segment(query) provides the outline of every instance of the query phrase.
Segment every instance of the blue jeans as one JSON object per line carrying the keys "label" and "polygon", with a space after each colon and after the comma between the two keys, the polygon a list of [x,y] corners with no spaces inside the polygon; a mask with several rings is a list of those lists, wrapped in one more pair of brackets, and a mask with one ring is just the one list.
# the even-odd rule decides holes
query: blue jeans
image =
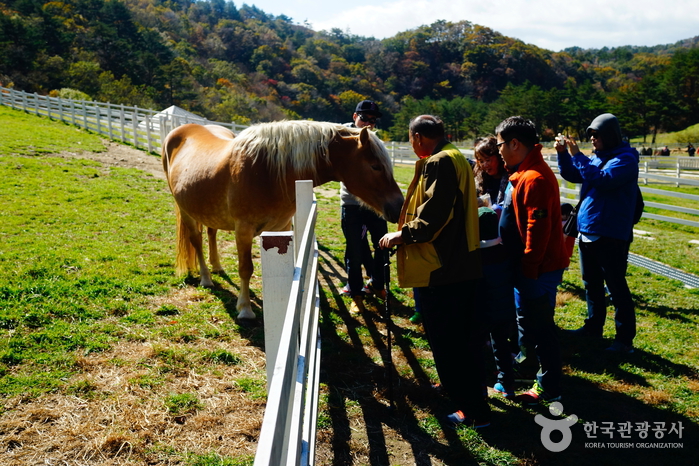
{"label": "blue jeans", "polygon": [[540,366],[537,376],[537,380],[546,393],[551,396],[560,396],[560,384],[562,373],[562,362],[554,316],[557,288],[562,279],[564,269],[541,274],[537,279],[530,279],[519,274],[515,280],[515,303],[517,310],[517,321],[522,346],[529,344],[535,348],[537,358]]}
{"label": "blue jeans", "polygon": [[415,301],[420,310],[437,371],[444,391],[463,413],[480,421],[490,420],[490,409],[483,392],[485,386],[484,369],[478,320],[476,316],[474,299],[478,280],[468,280],[446,285],[414,288]]}
{"label": "blue jeans", "polygon": [[[364,207],[351,205],[342,207],[341,227],[346,240],[345,257],[345,265],[348,278],[348,284],[351,296],[361,296],[363,286],[362,265],[364,264],[368,274],[371,276],[373,289],[380,290],[384,288],[385,280],[385,273],[384,266],[386,262],[386,251],[379,247],[378,242],[387,232],[387,222],[374,212]],[[374,251],[373,255],[366,251],[369,247],[366,242],[370,233]]]}
{"label": "blue jeans", "polygon": [[585,322],[585,327],[591,334],[601,336],[606,319],[607,307],[605,292],[605,281],[610,293],[615,310],[616,340],[630,347],[636,334],[636,319],[634,305],[626,279],[627,264],[630,242],[607,237],[601,237],[593,242],[579,242],[582,279],[585,286],[588,311],[588,317]]}

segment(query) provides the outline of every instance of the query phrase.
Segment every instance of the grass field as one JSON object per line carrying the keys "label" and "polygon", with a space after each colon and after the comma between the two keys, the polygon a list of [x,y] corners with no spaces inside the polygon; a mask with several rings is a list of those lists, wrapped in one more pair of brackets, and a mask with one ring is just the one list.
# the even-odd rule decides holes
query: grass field
{"label": "grass field", "polygon": [[[95,162],[46,156],[62,150],[105,150],[99,138],[64,125],[0,108],[0,380],[0,464],[139,465],[251,465],[266,397],[262,328],[242,328],[235,323],[236,274],[231,235],[222,235],[223,263],[230,276],[215,276],[215,289],[198,289],[196,277],[177,278],[174,274],[174,218],[171,199],[164,182],[136,170],[106,168]],[[395,410],[387,409],[385,322],[380,318],[383,302],[369,298],[367,314],[350,316],[348,300],[340,296],[344,244],[339,225],[339,199],[328,194],[339,187],[332,182],[318,195],[323,364],[317,465],[464,465],[487,464],[555,465],[691,465],[699,459],[699,346],[697,342],[699,292],[630,265],[629,281],[637,307],[639,327],[635,354],[624,357],[606,355],[603,350],[613,336],[613,322],[607,322],[604,342],[577,341],[561,336],[565,368],[563,405],[566,415],[577,415],[570,447],[557,454],[544,448],[535,415],[554,418],[545,406],[530,409],[493,396],[494,425],[478,432],[468,429],[449,430],[440,420],[450,404],[428,387],[437,378],[422,326],[410,322],[412,301],[409,293],[393,286],[394,382]],[[655,240],[637,238],[631,251],[698,274],[697,230],[644,220],[637,227],[650,232]],[[580,327],[586,310],[576,255],[560,289],[556,321],[562,329]],[[605,442],[641,443],[658,442],[682,443],[682,448],[599,448],[588,444]],[[588,438],[584,425],[615,425],[614,437],[597,430],[596,439]],[[252,286],[254,310],[260,314],[259,262]],[[666,424],[662,439],[653,429],[645,440],[636,427],[648,421],[651,428]],[[405,186],[412,175],[410,168],[397,168],[395,177]],[[633,422],[629,438],[620,437],[619,424]],[[533,378],[534,367],[525,364],[523,378]],[[682,436],[668,429],[682,425]]]}

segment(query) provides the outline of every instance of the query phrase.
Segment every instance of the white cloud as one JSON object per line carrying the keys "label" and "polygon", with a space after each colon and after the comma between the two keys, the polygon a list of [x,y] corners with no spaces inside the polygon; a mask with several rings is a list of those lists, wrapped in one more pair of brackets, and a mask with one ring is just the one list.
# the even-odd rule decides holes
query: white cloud
{"label": "white cloud", "polygon": [[373,36],[379,39],[393,36],[398,33],[441,20],[456,22],[464,20],[488,27],[503,34],[546,49],[557,51],[570,46],[589,48],[613,47],[624,45],[655,45],[673,43],[699,34],[699,8],[694,0],[599,0],[570,2],[564,6],[547,0],[495,0],[487,2],[480,0],[398,0],[379,4],[370,0],[343,1],[285,0],[263,0],[253,2],[257,7],[270,14],[290,16],[297,23],[309,22],[314,30],[329,30],[336,28],[362,36]]}

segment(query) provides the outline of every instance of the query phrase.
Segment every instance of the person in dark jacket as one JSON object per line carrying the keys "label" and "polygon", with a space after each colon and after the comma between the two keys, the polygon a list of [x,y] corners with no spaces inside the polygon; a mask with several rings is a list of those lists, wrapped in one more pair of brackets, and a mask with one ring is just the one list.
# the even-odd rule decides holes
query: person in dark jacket
{"label": "person in dark jacket", "polygon": [[492,136],[481,138],[477,141],[474,150],[474,154],[476,162],[473,168],[477,193],[480,197],[486,194],[490,195],[490,204],[485,206],[493,208],[497,213],[500,209],[504,200],[504,194],[509,180],[509,176],[505,168],[505,164],[499,154],[496,138]]}
{"label": "person in dark jacket", "polygon": [[616,335],[614,343],[606,350],[623,353],[633,353],[633,340],[636,334],[636,321],[634,305],[626,279],[628,252],[633,236],[634,213],[636,205],[639,153],[624,140],[618,120],[614,115],[607,113],[595,118],[586,131],[594,146],[594,154],[590,159],[580,152],[574,140],[568,139],[556,143],[559,170],[562,177],[569,182],[581,183],[580,200],[578,215],[579,247],[582,277],[585,286],[588,314],[584,326],[571,332],[578,335],[602,338],[606,315],[605,283],[612,296],[615,309]]}
{"label": "person in dark jacket", "polygon": [[[374,292],[384,300],[386,295],[384,273],[385,253],[379,249],[378,240],[387,233],[387,221],[372,210],[363,206],[358,198],[348,191],[344,183],[340,183],[341,212],[341,227],[346,241],[345,256],[345,265],[348,278],[347,284],[341,289],[341,294],[352,297],[350,308],[350,313],[358,313],[365,310],[363,299],[365,295]],[[367,127],[374,130],[377,118],[383,116],[376,103],[368,100],[363,100],[357,104],[353,119],[347,126],[360,128]],[[370,278],[370,282],[365,286],[363,282],[362,264]],[[373,253],[367,241],[371,234]]]}
{"label": "person in dark jacket", "polygon": [[397,271],[399,285],[404,288],[412,287],[416,304],[419,308],[442,388],[455,405],[456,411],[445,416],[451,425],[465,425],[476,428],[490,426],[490,409],[483,392],[485,380],[479,331],[480,325],[474,301],[482,271],[477,202],[473,174],[470,164],[458,148],[447,140],[442,120],[432,115],[422,115],[412,119],[409,126],[409,140],[418,159],[415,165],[414,177],[408,188],[399,221],[398,231],[386,234],[380,241],[381,248],[399,247],[397,253]]}

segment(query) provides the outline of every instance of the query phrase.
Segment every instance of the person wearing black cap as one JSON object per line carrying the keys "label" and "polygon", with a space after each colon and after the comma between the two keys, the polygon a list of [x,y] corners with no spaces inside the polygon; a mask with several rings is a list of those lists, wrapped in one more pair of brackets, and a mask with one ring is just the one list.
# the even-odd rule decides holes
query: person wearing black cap
{"label": "person wearing black cap", "polygon": [[605,113],[595,118],[586,130],[594,148],[594,155],[590,158],[581,153],[573,139],[565,138],[556,142],[560,175],[567,181],[581,184],[579,207],[577,220],[582,279],[585,286],[588,314],[584,326],[570,332],[577,335],[602,338],[606,316],[605,282],[612,296],[615,309],[616,335],[613,344],[606,350],[624,354],[633,353],[633,340],[636,334],[636,319],[634,305],[626,279],[629,246],[632,240],[638,194],[639,153],[624,140],[618,120],[613,114]]}
{"label": "person wearing black cap", "polygon": [[[363,297],[367,294],[374,292],[381,298],[385,298],[384,257],[384,252],[379,249],[378,240],[387,232],[387,222],[373,211],[361,205],[360,201],[348,191],[342,182],[340,186],[341,207],[342,211],[341,224],[346,243],[345,254],[345,265],[348,278],[347,284],[342,288],[341,293],[352,298],[350,312],[356,313],[364,310]],[[368,100],[363,100],[356,107],[352,122],[345,125],[359,128],[368,127],[372,130],[376,123],[376,119],[382,115],[375,102]],[[369,284],[364,287],[362,273],[362,264],[370,277]],[[373,255],[368,243],[368,235],[371,235],[374,250]]]}
{"label": "person wearing black cap", "polygon": [[382,116],[382,114],[379,110],[378,105],[374,102],[370,100],[363,100],[357,104],[352,118],[354,126],[361,128],[365,126],[370,126],[373,130],[376,124],[376,120]]}

